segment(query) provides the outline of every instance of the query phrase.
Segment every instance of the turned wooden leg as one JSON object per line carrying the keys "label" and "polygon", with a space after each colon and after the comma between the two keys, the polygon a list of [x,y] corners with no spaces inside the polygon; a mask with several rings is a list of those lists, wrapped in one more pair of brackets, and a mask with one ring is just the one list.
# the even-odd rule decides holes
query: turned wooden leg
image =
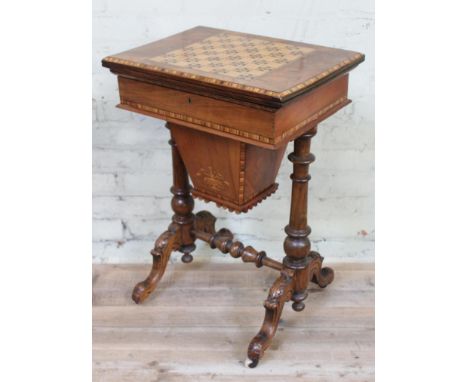
{"label": "turned wooden leg", "polygon": [[320,287],[324,287],[333,281],[333,271],[329,268],[322,268],[323,258],[316,252],[310,250],[311,245],[308,237],[311,231],[307,223],[308,192],[309,166],[314,160],[314,156],[310,152],[310,140],[316,133],[318,126],[314,126],[311,130],[294,141],[294,150],[288,157],[293,164],[291,206],[289,223],[285,229],[287,236],[284,242],[284,248],[286,255],[283,260],[283,268],[280,276],[274,284],[264,305],[266,310],[265,319],[260,331],[249,344],[247,365],[254,368],[270,344],[276,331],[281,313],[285,302],[293,300],[292,308],[296,311],[302,311],[305,306],[303,301],[307,298],[307,288],[310,281],[317,283]]}
{"label": "turned wooden leg", "polygon": [[276,332],[284,304],[290,299],[292,294],[294,281],[291,272],[287,270],[283,270],[280,276],[274,283],[269,292],[268,298],[264,301],[265,312],[265,316],[263,324],[258,334],[251,341],[248,348],[248,358],[246,361],[246,365],[252,368],[256,367],[260,359],[263,355],[265,351],[270,345],[273,338]]}
{"label": "turned wooden leg", "polygon": [[[137,303],[144,301],[155,288],[164,273],[169,258],[172,251],[177,250],[183,253],[182,261],[186,263],[193,261],[191,253],[195,248],[195,237],[193,232],[194,216],[192,212],[194,207],[194,202],[191,192],[187,171],[182,160],[175,141],[172,138],[169,142],[172,148],[173,182],[171,189],[173,196],[171,203],[174,214],[172,218],[172,222],[167,231],[162,234],[156,241],[155,246],[151,253],[153,256],[153,265],[149,275],[146,279],[135,286],[132,296],[133,300]],[[170,129],[172,125],[168,124],[166,126]]]}
{"label": "turned wooden leg", "polygon": [[174,194],[171,203],[174,213],[172,220],[180,229],[180,245],[177,250],[183,253],[182,260],[185,264],[190,262],[194,259],[191,254],[195,249],[195,237],[193,232],[194,216],[192,212],[194,208],[194,200],[191,194],[192,187],[189,182],[188,174],[178,149],[177,144],[174,139],[171,128],[172,124],[167,123],[166,127],[171,130],[171,139],[169,142],[172,148],[173,180],[173,186],[170,191]]}
{"label": "turned wooden leg", "polygon": [[154,248],[151,252],[153,259],[153,265],[150,273],[144,281],[140,282],[135,286],[132,294],[132,298],[137,304],[143,302],[157,286],[157,284],[163,275],[165,271],[170,255],[174,249],[177,237],[177,231],[172,232],[168,230],[159,236],[155,243]]}
{"label": "turned wooden leg", "polygon": [[295,311],[302,311],[305,306],[303,301],[307,298],[307,288],[310,276],[309,268],[310,260],[308,256],[311,244],[308,238],[311,230],[307,223],[308,193],[308,181],[310,180],[309,169],[309,165],[315,160],[314,156],[310,151],[310,146],[311,138],[316,134],[317,126],[314,126],[309,132],[301,136],[294,141],[294,151],[288,155],[288,159],[293,163],[293,173],[291,174],[292,186],[290,217],[289,223],[285,228],[287,236],[284,242],[284,248],[286,255],[283,261],[284,266],[294,272],[294,291],[292,297],[293,302],[292,307]]}

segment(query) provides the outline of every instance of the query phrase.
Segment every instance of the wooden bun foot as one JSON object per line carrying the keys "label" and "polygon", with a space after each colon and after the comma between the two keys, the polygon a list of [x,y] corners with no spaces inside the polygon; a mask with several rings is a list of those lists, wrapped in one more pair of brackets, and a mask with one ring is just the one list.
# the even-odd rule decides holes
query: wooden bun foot
{"label": "wooden bun foot", "polygon": [[293,310],[297,312],[299,312],[303,310],[304,310],[305,306],[306,305],[302,302],[294,302],[292,305]]}
{"label": "wooden bun foot", "polygon": [[184,253],[182,257],[181,258],[182,262],[185,263],[191,263],[193,260],[193,256],[189,253]]}

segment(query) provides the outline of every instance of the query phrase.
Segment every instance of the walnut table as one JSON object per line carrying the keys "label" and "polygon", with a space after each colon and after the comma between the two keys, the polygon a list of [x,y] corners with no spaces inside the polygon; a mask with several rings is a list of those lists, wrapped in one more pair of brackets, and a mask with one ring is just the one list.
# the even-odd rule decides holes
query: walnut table
{"label": "walnut table", "polygon": [[[314,160],[310,147],[311,138],[317,133],[317,124],[348,104],[348,72],[364,60],[364,55],[356,52],[204,27],[197,27],[170,37],[103,59],[102,64],[118,76],[121,108],[165,120],[171,136],[173,175],[172,200],[173,218],[167,230],[158,238],[152,251],[153,265],[147,278],[135,286],[132,297],[139,304],[153,291],[164,272],[171,252],[180,250],[183,262],[191,262],[196,239],[208,242],[212,247],[260,267],[267,266],[278,270],[279,275],[270,290],[264,305],[266,311],[263,325],[248,347],[248,366],[255,367],[269,345],[276,331],[284,304],[291,299],[294,311],[303,311],[308,283],[312,282],[323,288],[333,281],[333,270],[322,266],[323,257],[312,249],[308,236],[311,230],[307,223],[307,205],[309,166]],[[237,213],[246,212],[273,193],[279,187],[275,180],[288,142],[294,140],[294,151],[287,157],[293,164],[290,219],[285,231],[284,250],[286,254],[282,263],[272,259],[263,252],[234,240],[232,233],[226,229],[215,230],[215,219],[207,210],[193,214],[194,196]]]}

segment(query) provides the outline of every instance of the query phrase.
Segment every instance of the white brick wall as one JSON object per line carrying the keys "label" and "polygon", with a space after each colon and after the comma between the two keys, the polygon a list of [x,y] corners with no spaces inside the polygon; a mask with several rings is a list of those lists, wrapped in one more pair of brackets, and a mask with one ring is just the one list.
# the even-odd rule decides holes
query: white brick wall
{"label": "white brick wall", "polygon": [[[360,51],[366,54],[366,61],[353,71],[350,80],[350,97],[354,102],[319,126],[319,132],[313,142],[313,151],[317,159],[311,168],[309,221],[312,228],[312,244],[330,261],[368,261],[373,259],[374,245],[374,22],[373,0],[343,1],[339,0],[225,1],[186,1],[182,0],[160,1],[94,0],[93,24],[93,262],[150,262],[149,252],[156,236],[165,229],[171,216],[170,201],[171,170],[168,132],[160,121],[114,108],[118,100],[117,78],[100,65],[101,58],[179,32],[197,25],[204,25]],[[218,217],[218,227],[224,226],[231,229],[243,241],[277,259],[282,259],[283,228],[288,222],[291,163],[285,159],[278,175],[279,191],[247,214],[235,215],[196,200],[196,210],[208,209]],[[230,261],[228,257],[200,243],[194,256],[213,261]]]}

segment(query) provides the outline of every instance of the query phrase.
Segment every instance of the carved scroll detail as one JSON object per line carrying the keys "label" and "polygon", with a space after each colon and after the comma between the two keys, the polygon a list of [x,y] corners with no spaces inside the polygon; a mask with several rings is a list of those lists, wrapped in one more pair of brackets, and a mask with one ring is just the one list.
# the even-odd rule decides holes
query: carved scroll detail
{"label": "carved scroll detail", "polygon": [[166,231],[160,235],[156,241],[153,250],[150,252],[153,257],[153,264],[150,273],[144,281],[138,283],[134,288],[132,295],[132,299],[137,303],[143,302],[156,287],[164,273],[171,253],[176,245],[177,231]]}
{"label": "carved scroll detail", "polygon": [[268,296],[264,303],[265,310],[265,316],[263,324],[258,334],[251,341],[248,348],[248,360],[250,360],[248,366],[252,368],[256,367],[260,359],[263,355],[265,351],[270,345],[273,338],[276,332],[284,304],[291,299],[293,288],[293,273],[286,269],[281,272],[280,276],[275,282],[271,288]]}
{"label": "carved scroll detail", "polygon": [[214,234],[216,232],[215,229],[215,225],[216,219],[210,212],[206,211],[201,211],[196,214],[195,218],[194,227],[195,231],[198,231],[210,234]]}
{"label": "carved scroll detail", "polygon": [[308,255],[311,259],[309,267],[311,277],[310,281],[318,285],[322,288],[324,288],[331,283],[334,279],[334,272],[332,268],[326,267],[322,267],[323,258],[318,252],[312,251]]}

